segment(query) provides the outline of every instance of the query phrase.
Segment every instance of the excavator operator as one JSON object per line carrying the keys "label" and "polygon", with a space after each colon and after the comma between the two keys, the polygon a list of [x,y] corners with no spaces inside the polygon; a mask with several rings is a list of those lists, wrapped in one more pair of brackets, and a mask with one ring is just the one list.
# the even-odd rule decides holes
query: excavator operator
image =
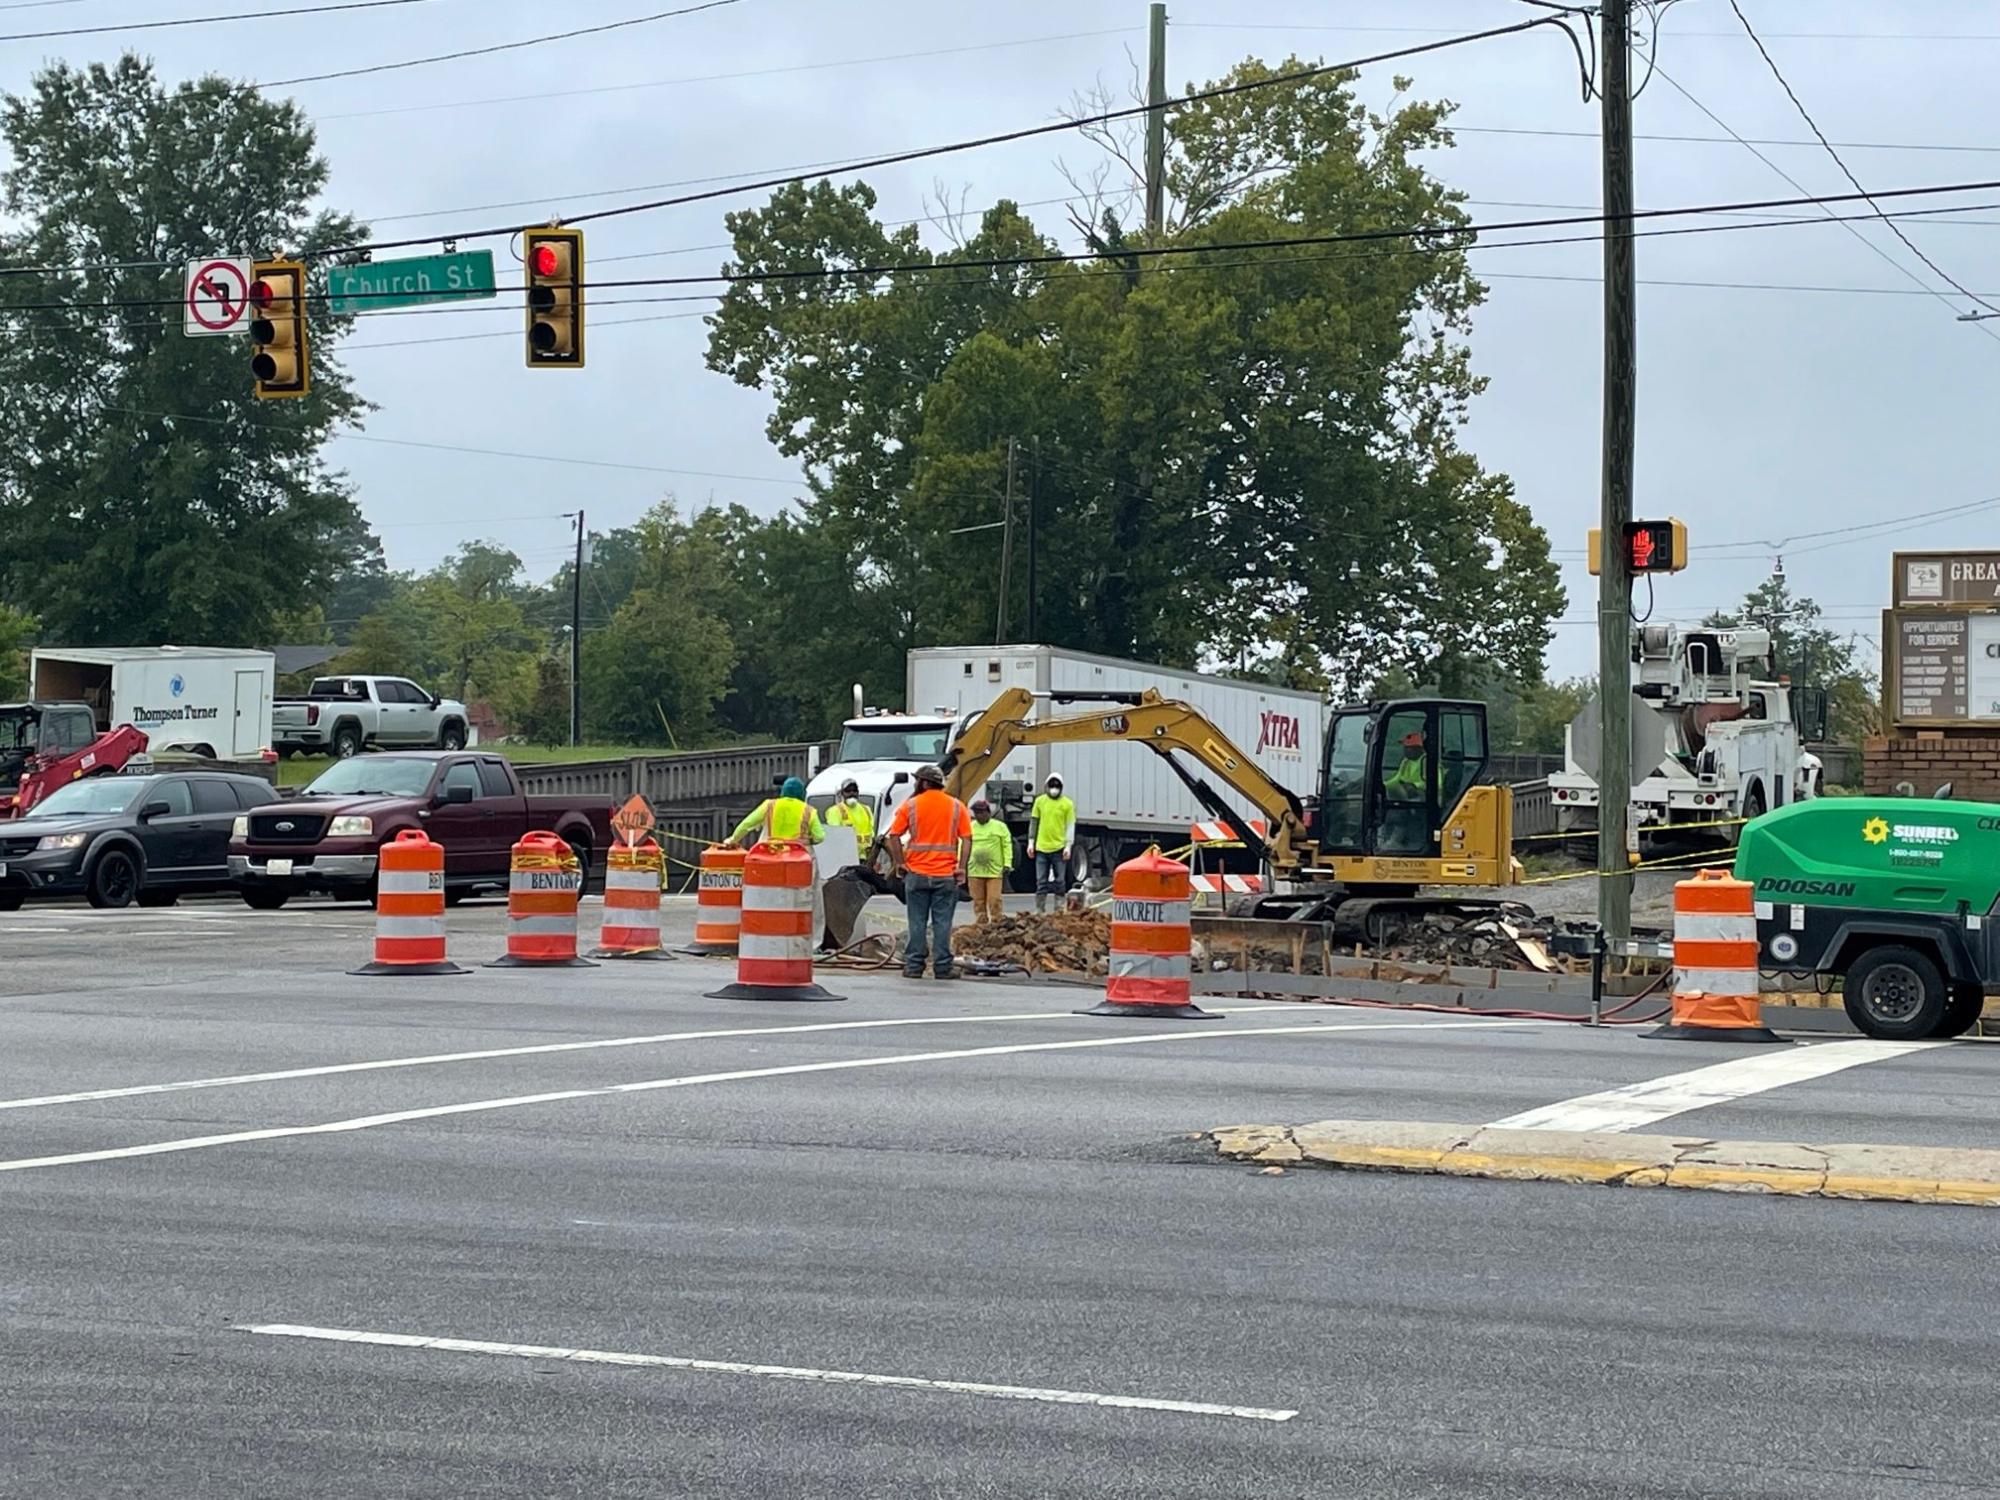
{"label": "excavator operator", "polygon": [[1384,801],[1381,846],[1386,853],[1421,853],[1428,849],[1429,842],[1426,832],[1426,783],[1428,771],[1425,736],[1421,731],[1413,731],[1402,737],[1402,759],[1383,774]]}

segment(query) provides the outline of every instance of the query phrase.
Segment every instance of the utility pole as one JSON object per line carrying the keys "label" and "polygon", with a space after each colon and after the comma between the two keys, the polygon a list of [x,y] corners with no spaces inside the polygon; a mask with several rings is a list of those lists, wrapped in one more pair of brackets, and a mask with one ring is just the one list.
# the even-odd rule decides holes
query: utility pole
{"label": "utility pole", "polygon": [[1038,580],[1040,441],[1038,433],[1033,440],[1033,459],[1027,503],[1027,566],[1026,641],[1031,644],[1039,643]]}
{"label": "utility pole", "polygon": [[576,539],[572,586],[572,614],[570,642],[571,663],[570,744],[573,748],[580,744],[580,724],[581,585],[584,564],[585,514],[581,507],[575,515]]}
{"label": "utility pole", "polygon": [[1015,509],[1016,439],[1010,436],[1007,445],[1007,462],[1001,559],[1000,563],[995,646],[1004,643],[1008,610]]}
{"label": "utility pole", "polygon": [[1167,90],[1166,49],[1167,11],[1163,0],[1154,0],[1150,7],[1145,166],[1145,223],[1149,235],[1156,240],[1164,233],[1165,156],[1164,111]]}
{"label": "utility pole", "polygon": [[1603,240],[1603,398],[1599,628],[1600,686],[1598,920],[1608,940],[1630,938],[1632,896],[1630,803],[1631,781],[1631,560],[1624,540],[1626,523],[1632,519],[1636,402],[1636,318],[1633,225],[1633,168],[1629,58],[1630,0],[1602,0],[1599,9]]}

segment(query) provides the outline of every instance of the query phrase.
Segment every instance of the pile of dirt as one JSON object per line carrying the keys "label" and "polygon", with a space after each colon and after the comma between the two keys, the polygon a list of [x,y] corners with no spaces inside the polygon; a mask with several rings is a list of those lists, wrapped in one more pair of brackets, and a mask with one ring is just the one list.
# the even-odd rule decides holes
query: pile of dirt
{"label": "pile of dirt", "polygon": [[1031,974],[1070,973],[1101,976],[1107,972],[1110,931],[1109,913],[1103,910],[1063,911],[1047,915],[1019,914],[980,926],[959,926],[953,932],[952,945],[955,955],[1014,963]]}
{"label": "pile of dirt", "polygon": [[1554,924],[1521,907],[1497,914],[1468,916],[1435,912],[1408,926],[1378,955],[1393,960],[1469,967],[1550,972],[1557,968],[1547,949]]}

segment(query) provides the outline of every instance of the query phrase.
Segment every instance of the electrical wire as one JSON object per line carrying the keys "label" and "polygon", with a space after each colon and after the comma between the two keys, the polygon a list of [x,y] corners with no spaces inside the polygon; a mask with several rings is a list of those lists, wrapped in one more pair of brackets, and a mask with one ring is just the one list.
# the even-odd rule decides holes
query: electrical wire
{"label": "electrical wire", "polygon": [[234,22],[386,8],[413,4],[432,3],[432,0],[337,0],[337,3],[150,21],[138,21],[0,35],[0,42],[6,42],[86,36],[129,31],[146,31]]}
{"label": "electrical wire", "polygon": [[[1865,194],[1865,189],[1806,108],[1758,35],[1737,0],[1727,0],[1738,21],[1797,112],[1852,186]],[[1883,221],[1904,245],[1937,276],[1962,295],[1990,311],[2000,312],[2000,307],[1970,291],[1923,250],[1892,220],[1883,215]]]}
{"label": "electrical wire", "polygon": [[[600,34],[738,4],[741,0],[704,0],[700,3],[680,8],[593,26],[458,51],[291,78],[259,82],[249,86],[260,89],[271,89],[406,69],[442,62],[495,54],[585,36]],[[375,3],[392,3],[392,0],[375,0]]]}
{"label": "electrical wire", "polygon": [[[1545,16],[1486,30],[1454,35],[1444,40],[1207,89],[1167,99],[1161,109],[1179,109],[1207,101],[1305,81],[1382,62],[1526,32],[1559,23],[1559,17]],[[1155,106],[1141,104],[847,163],[832,170],[841,175],[1085,128],[1150,113]],[[602,210],[566,219],[565,223],[578,224],[790,185],[829,173],[816,172],[769,177],[703,192]],[[445,234],[434,234],[370,245],[359,244],[317,252],[318,258],[454,240],[507,237],[519,231],[517,224]],[[737,0],[711,0],[715,3],[733,3]]]}
{"label": "electrical wire", "polygon": [[[1811,140],[1792,138],[1775,138],[1634,132],[1633,140],[1660,143],[1778,146],[1818,150],[1820,144]],[[1949,143],[1841,141],[1833,143],[1842,150],[1874,150],[1889,151],[2000,154],[2000,145]],[[1602,139],[1598,131],[1532,127],[1475,126],[1452,122],[1444,127],[1453,133],[1576,139],[1596,143]]]}

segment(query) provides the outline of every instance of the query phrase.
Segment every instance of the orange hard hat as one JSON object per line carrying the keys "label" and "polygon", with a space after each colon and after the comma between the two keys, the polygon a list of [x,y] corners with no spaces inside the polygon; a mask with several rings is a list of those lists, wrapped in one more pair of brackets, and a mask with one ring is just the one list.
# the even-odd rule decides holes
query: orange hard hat
{"label": "orange hard hat", "polygon": [[1401,742],[1404,748],[1423,748],[1425,741],[1425,735],[1419,731],[1414,731],[1405,735]]}

